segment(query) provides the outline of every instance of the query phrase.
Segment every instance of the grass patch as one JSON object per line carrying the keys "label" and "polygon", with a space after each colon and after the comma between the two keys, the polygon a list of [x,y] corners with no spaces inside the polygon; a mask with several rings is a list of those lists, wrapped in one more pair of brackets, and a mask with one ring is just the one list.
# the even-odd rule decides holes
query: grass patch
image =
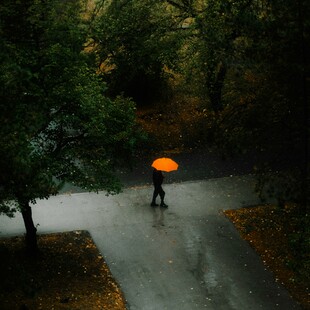
{"label": "grass patch", "polygon": [[296,255],[296,248],[294,248],[294,238],[298,233],[298,228],[300,224],[296,217],[296,205],[288,205],[282,210],[275,206],[258,206],[224,211],[224,213],[233,223],[238,230],[242,238],[248,241],[260,256],[263,262],[273,273],[277,282],[279,282],[285,286],[295,300],[300,303],[304,309],[310,309],[310,281],[309,276],[310,272],[309,267],[310,256],[308,243],[303,250],[302,261],[300,261],[301,256]]}
{"label": "grass patch", "polygon": [[43,235],[38,235],[39,254],[35,257],[26,256],[23,237],[4,238],[0,239],[0,309],[4,310],[21,309],[111,309],[122,310],[126,309],[125,300],[117,284],[88,232],[84,231],[69,232]]}

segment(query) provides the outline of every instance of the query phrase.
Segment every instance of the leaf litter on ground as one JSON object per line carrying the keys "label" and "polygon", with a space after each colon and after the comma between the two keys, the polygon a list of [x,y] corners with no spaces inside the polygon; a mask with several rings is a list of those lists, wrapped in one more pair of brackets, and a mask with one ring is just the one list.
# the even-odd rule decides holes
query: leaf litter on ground
{"label": "leaf litter on ground", "polygon": [[38,235],[39,252],[34,258],[26,255],[23,237],[0,238],[0,309],[4,310],[19,309],[109,309],[122,310],[126,309],[126,303],[123,294],[88,232],[83,231]]}
{"label": "leaf litter on ground", "polygon": [[[306,264],[303,265],[303,269],[297,270],[292,266],[296,266],[296,261],[298,258],[293,255],[291,239],[292,234],[295,234],[298,226],[295,219],[297,205],[289,204],[285,206],[284,210],[280,210],[279,207],[272,205],[264,205],[251,207],[247,207],[235,210],[227,210],[223,212],[232,222],[235,226],[244,240],[248,241],[261,258],[263,262],[272,272],[276,281],[282,284],[290,293],[293,298],[305,309],[310,309],[310,297],[309,266]],[[306,259],[309,263],[309,247],[306,253]]]}

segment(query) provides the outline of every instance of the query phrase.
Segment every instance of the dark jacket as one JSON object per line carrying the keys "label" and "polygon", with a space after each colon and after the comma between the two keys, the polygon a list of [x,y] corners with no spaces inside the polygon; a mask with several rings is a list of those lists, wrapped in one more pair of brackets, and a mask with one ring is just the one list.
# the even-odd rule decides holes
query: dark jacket
{"label": "dark jacket", "polygon": [[155,169],[153,171],[153,182],[154,186],[161,186],[163,182],[164,177],[162,173],[162,171]]}

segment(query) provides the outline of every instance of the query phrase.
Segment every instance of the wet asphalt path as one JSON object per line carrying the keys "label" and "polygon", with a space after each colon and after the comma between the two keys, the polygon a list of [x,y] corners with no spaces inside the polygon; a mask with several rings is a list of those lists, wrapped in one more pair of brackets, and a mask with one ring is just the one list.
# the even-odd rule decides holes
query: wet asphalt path
{"label": "wet asphalt path", "polygon": [[[250,174],[253,172],[253,168],[255,164],[255,156],[243,156],[239,158],[230,158],[225,160],[216,154],[205,149],[196,149],[191,152],[187,152],[178,154],[165,155],[164,157],[169,157],[176,161],[179,165],[179,170],[168,173],[165,173],[165,183],[169,183],[209,179]],[[120,172],[118,174],[125,186],[131,186],[147,184],[151,184],[152,180],[152,171],[151,164],[156,158],[162,156],[153,156],[149,155],[147,156],[136,157],[134,165],[131,170],[118,171]]]}
{"label": "wet asphalt path", "polygon": [[[168,173],[164,173],[164,184],[178,183],[187,181],[206,180],[210,179],[234,176],[247,175],[252,174],[256,156],[245,156],[237,158],[229,158],[224,160],[216,154],[206,149],[197,149],[190,152],[186,152],[177,154],[165,155],[162,157],[169,157],[176,161],[179,165],[178,170]],[[157,158],[163,156],[154,156],[150,155],[140,156],[135,157],[133,166],[129,169],[120,169],[116,173],[125,187],[152,185],[152,170],[151,163]],[[84,192],[81,188],[66,184],[61,193],[69,193]]]}
{"label": "wet asphalt path", "polygon": [[[95,193],[67,193],[39,201],[33,208],[33,216],[35,224],[40,224],[38,233],[45,233],[76,230],[88,230],[105,259],[124,293],[130,310],[185,310],[198,309],[221,310],[285,310],[300,309],[297,303],[293,301],[282,285],[276,281],[271,273],[251,247],[240,236],[228,219],[222,214],[222,210],[242,207],[257,204],[259,201],[254,191],[253,177],[247,174],[252,164],[241,161],[239,166],[234,162],[222,162],[214,157],[199,153],[191,157],[180,155],[173,157],[180,164],[180,170],[166,175],[165,188],[169,209],[151,208],[149,203],[153,188],[150,184],[151,170],[142,160],[130,174],[120,173],[127,186],[121,194],[114,196],[106,196],[105,192]],[[21,216],[17,215],[15,219],[0,216],[0,236],[23,234],[24,230]],[[144,160],[150,162],[150,158]]]}

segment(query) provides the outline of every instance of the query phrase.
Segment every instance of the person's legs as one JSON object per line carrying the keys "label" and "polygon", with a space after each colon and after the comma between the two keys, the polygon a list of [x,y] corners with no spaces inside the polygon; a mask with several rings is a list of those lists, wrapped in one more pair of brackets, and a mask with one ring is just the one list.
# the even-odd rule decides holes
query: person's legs
{"label": "person's legs", "polygon": [[153,206],[158,206],[158,204],[156,204],[156,199],[160,191],[158,187],[156,185],[154,188],[153,196],[151,204],[151,206],[155,207]]}
{"label": "person's legs", "polygon": [[161,199],[161,203],[160,206],[162,207],[166,207],[167,209],[168,205],[165,204],[164,201],[165,193],[161,186],[160,185],[159,194]]}
{"label": "person's legs", "polygon": [[167,205],[166,205],[164,201],[165,193],[161,186],[155,186],[154,189],[153,196],[151,204],[151,207],[152,205],[154,207],[159,205],[156,203],[156,199],[158,195],[160,196],[161,200],[160,206],[163,207],[167,208],[169,206]]}

